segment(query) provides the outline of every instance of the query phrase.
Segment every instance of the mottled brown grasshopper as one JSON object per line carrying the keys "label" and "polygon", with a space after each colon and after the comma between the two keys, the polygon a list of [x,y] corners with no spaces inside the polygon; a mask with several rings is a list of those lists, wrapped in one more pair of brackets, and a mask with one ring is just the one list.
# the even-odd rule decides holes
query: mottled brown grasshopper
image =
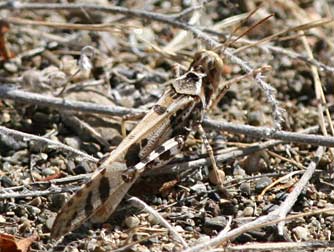
{"label": "mottled brown grasshopper", "polygon": [[[203,131],[200,124],[205,110],[210,105],[213,94],[217,91],[223,69],[223,62],[217,54],[211,51],[202,51],[195,54],[194,59],[189,68],[184,74],[173,81],[160,99],[140,122],[110,155],[101,163],[99,171],[92,177],[90,181],[83,185],[64,206],[58,214],[53,225],[51,236],[56,239],[76,228],[89,219],[93,222],[98,223],[105,222],[118,205],[135,181],[145,170],[160,167],[169,162],[182,148],[186,138],[192,129]],[[211,148],[204,134],[203,139],[210,157],[214,172],[218,172]]]}

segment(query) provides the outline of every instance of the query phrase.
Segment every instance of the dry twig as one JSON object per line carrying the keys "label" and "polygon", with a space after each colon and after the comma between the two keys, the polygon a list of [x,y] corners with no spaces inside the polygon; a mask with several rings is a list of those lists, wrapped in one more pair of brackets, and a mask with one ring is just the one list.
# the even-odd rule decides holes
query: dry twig
{"label": "dry twig", "polygon": [[0,98],[5,99],[9,99],[30,104],[35,104],[44,106],[48,106],[60,110],[77,111],[89,113],[96,113],[103,114],[111,116],[122,116],[130,114],[134,116],[141,116],[145,114],[146,110],[136,109],[129,109],[124,107],[116,106],[110,106],[92,103],[68,100],[39,94],[21,90],[15,89],[8,86],[0,86]]}
{"label": "dry twig", "polygon": [[162,225],[168,229],[174,238],[175,239],[182,244],[184,248],[188,248],[189,247],[187,243],[183,238],[184,237],[180,236],[173,226],[170,225],[167,220],[164,219],[158,212],[141,200],[136,197],[131,197],[129,200],[133,202],[136,206],[140,208],[144,208],[143,210],[147,212],[156,218],[159,222]]}
{"label": "dry twig", "polygon": [[[298,197],[307,184],[310,179],[315,171],[316,167],[319,162],[325,151],[325,148],[320,146],[316,151],[314,160],[310,163],[307,169],[301,178],[295,185],[293,191],[289,193],[288,197],[285,200],[276,211],[276,214],[281,218],[285,218],[288,213],[291,209],[297,200]],[[285,222],[283,221],[278,224],[278,230],[280,235],[283,235],[283,229]]]}
{"label": "dry twig", "polygon": [[51,146],[55,146],[59,148],[70,152],[83,157],[88,160],[95,162],[99,160],[87,154],[62,143],[51,140],[47,138],[34,135],[7,128],[2,126],[0,126],[0,134],[9,135],[14,136],[14,137],[23,139],[24,141],[31,140],[46,143]]}
{"label": "dry twig", "polygon": [[310,135],[301,133],[297,133],[285,131],[278,131],[272,132],[272,128],[262,127],[256,127],[248,125],[237,125],[230,123],[222,122],[209,119],[204,119],[204,126],[214,129],[230,132],[230,133],[243,134],[256,138],[265,139],[277,139],[282,140],[286,142],[292,142],[306,144],[311,144],[316,146],[320,146],[333,147],[334,145],[334,137],[318,135]]}
{"label": "dry twig", "polygon": [[225,249],[224,251],[274,251],[272,250],[279,251],[301,251],[310,250],[310,248],[313,252],[315,249],[322,248],[326,249],[333,248],[334,246],[334,242],[330,241],[308,241],[302,242],[298,241],[300,242],[279,242],[257,243],[250,243],[242,245],[232,245]]}

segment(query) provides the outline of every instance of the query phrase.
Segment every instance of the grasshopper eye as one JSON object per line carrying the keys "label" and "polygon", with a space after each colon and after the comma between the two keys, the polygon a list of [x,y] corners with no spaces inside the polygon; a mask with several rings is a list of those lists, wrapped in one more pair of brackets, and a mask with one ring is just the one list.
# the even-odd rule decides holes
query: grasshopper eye
{"label": "grasshopper eye", "polygon": [[200,81],[199,80],[199,76],[196,74],[192,72],[190,72],[186,75],[186,79],[190,80],[194,82]]}
{"label": "grasshopper eye", "polygon": [[214,63],[214,61],[210,60],[208,60],[208,69],[211,70],[215,68]]}

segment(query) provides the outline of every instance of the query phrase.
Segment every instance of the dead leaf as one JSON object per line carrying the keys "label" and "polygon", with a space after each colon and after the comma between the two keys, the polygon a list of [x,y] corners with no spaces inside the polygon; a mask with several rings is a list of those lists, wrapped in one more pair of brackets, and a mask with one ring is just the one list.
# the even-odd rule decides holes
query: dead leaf
{"label": "dead leaf", "polygon": [[8,22],[2,19],[0,21],[0,55],[4,58],[2,59],[7,60],[13,57],[14,56],[11,51],[10,51],[8,46],[7,43],[6,37],[6,33],[9,32],[10,27]]}
{"label": "dead leaf", "polygon": [[179,181],[176,179],[172,180],[171,180],[164,183],[163,184],[160,188],[159,191],[163,196],[167,196],[177,184]]}
{"label": "dead leaf", "polygon": [[15,237],[15,236],[8,234],[0,234],[0,251],[13,252],[28,252],[31,245],[33,241],[37,240],[38,236],[37,235],[33,235],[29,237],[20,239]]}

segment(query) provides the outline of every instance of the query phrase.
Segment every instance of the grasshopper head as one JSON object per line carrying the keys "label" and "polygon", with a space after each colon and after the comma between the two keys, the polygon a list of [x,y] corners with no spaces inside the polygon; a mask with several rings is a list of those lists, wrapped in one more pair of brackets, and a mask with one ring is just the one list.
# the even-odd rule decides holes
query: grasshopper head
{"label": "grasshopper head", "polygon": [[202,78],[201,97],[202,102],[205,101],[205,107],[210,105],[212,95],[217,91],[222,76],[223,70],[223,61],[219,55],[212,51],[205,50],[195,53],[194,59],[190,67],[195,72],[199,74],[203,74],[206,76]]}
{"label": "grasshopper head", "polygon": [[199,52],[195,54],[194,59],[186,73],[175,80],[172,85],[177,93],[195,96],[198,96],[202,102],[203,108],[207,108],[210,104],[212,95],[216,92],[220,81],[223,69],[223,62],[219,55],[211,51],[204,50]]}

